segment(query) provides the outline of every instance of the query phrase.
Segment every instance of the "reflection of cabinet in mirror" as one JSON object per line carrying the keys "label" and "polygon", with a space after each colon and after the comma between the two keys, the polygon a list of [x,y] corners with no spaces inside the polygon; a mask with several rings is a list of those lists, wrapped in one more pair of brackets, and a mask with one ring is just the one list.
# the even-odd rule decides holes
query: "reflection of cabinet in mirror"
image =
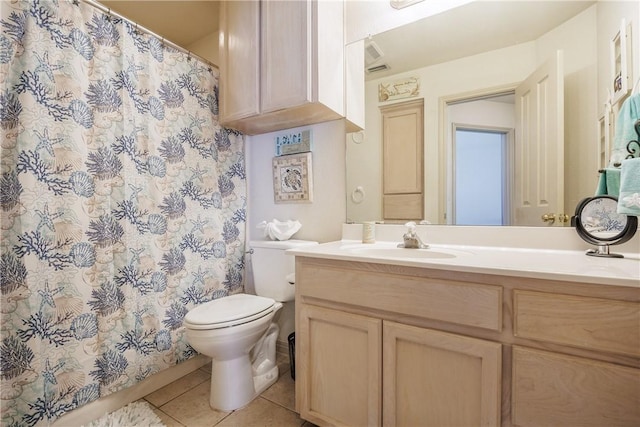
{"label": "reflection of cabinet in mirror", "polygon": [[404,102],[386,106],[380,107],[382,118],[383,134],[383,219],[390,220],[423,219],[424,200],[423,167],[424,101],[422,99],[415,101]]}

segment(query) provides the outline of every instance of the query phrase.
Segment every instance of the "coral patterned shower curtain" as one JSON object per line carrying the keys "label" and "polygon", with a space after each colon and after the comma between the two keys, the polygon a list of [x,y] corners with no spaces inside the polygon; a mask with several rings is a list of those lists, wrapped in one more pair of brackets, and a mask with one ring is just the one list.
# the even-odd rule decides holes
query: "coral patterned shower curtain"
{"label": "coral patterned shower curtain", "polygon": [[243,290],[246,196],[243,136],[220,127],[217,121],[217,70],[138,31],[137,27],[77,0],[1,1],[0,67],[1,171],[0,186],[1,272],[1,424],[8,426],[47,424],[70,410],[128,386],[195,355],[187,343],[181,325],[185,313],[196,304]]}

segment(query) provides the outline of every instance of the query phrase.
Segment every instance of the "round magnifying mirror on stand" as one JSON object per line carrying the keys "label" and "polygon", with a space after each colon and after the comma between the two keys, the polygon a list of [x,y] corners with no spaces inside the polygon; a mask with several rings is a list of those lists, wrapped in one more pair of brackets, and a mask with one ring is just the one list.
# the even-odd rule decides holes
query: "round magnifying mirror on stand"
{"label": "round magnifying mirror on stand", "polygon": [[586,254],[590,256],[624,258],[621,254],[610,253],[609,246],[624,243],[633,237],[637,229],[637,217],[617,213],[617,198],[610,196],[597,196],[584,199],[578,204],[573,220],[577,233],[582,239],[591,244],[597,245],[597,249],[588,250]]}

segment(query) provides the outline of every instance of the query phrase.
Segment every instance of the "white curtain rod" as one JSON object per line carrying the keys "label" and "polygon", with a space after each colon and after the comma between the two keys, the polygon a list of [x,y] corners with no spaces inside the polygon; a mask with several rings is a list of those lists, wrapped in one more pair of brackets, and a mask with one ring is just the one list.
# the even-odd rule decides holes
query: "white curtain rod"
{"label": "white curtain rod", "polygon": [[135,22],[113,11],[109,8],[94,0],[82,0],[82,2],[92,6],[109,15],[114,16],[127,22],[135,26],[136,29],[161,40],[163,44],[171,47],[188,55],[188,57],[196,59],[219,70],[217,65],[214,64],[210,61],[170,41]]}

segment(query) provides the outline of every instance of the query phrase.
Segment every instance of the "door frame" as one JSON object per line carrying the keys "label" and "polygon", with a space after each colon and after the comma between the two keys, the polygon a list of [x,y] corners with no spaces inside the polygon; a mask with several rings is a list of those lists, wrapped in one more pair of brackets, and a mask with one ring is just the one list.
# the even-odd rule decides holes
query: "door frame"
{"label": "door frame", "polygon": [[447,205],[445,211],[451,213],[446,217],[451,224],[455,224],[456,218],[455,214],[456,210],[455,185],[456,168],[455,155],[456,131],[460,130],[465,131],[484,132],[502,135],[505,139],[504,144],[504,151],[503,190],[502,207],[503,225],[512,225],[514,218],[512,207],[514,170],[514,151],[515,129],[495,126],[470,125],[461,123],[452,122],[451,139],[451,144],[446,148],[451,148],[451,156],[448,156],[446,168],[447,172],[447,194],[451,194],[451,197],[446,201]]}
{"label": "door frame", "polygon": [[464,102],[480,100],[497,96],[513,94],[521,82],[507,84],[493,87],[483,88],[465,92],[443,96],[439,98],[439,119],[438,163],[439,167],[438,176],[439,181],[438,188],[438,223],[445,224],[451,224],[451,220],[446,218],[447,208],[447,195],[450,190],[447,177],[448,165],[448,159],[451,155],[449,149],[452,139],[452,129],[448,124],[448,107],[451,105]]}

